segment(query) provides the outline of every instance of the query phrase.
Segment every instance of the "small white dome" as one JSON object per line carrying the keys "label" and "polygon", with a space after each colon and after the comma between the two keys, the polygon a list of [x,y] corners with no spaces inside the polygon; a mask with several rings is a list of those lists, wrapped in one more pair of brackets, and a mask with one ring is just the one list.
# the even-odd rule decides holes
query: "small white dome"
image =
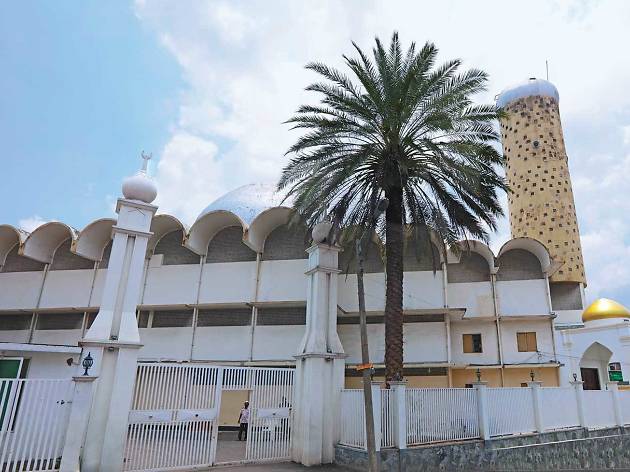
{"label": "small white dome", "polygon": [[559,94],[557,89],[551,82],[541,79],[531,78],[523,82],[503,90],[498,96],[496,104],[497,108],[502,108],[512,101],[531,96],[543,96],[553,98],[559,103]]}
{"label": "small white dome", "polygon": [[122,185],[122,191],[125,199],[136,200],[146,203],[150,203],[154,201],[157,195],[157,187],[154,181],[143,171],[139,171],[135,175],[125,178]]}

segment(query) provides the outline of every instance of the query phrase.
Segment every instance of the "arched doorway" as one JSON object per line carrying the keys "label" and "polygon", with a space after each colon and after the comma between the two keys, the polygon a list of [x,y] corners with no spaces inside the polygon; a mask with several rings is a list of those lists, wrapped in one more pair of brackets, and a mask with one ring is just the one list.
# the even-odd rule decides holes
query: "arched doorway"
{"label": "arched doorway", "polygon": [[612,355],[612,351],[598,342],[594,342],[584,353],[580,361],[580,372],[583,383],[584,390],[601,390],[607,379],[607,367]]}

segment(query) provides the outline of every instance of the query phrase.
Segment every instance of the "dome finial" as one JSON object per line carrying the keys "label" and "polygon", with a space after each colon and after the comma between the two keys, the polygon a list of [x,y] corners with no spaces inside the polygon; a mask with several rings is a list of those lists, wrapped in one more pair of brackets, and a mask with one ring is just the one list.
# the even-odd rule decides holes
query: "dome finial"
{"label": "dome finial", "polygon": [[152,158],[152,154],[147,154],[142,150],[141,155],[143,162],[141,169],[134,175],[124,179],[122,187],[122,193],[126,199],[137,200],[146,203],[151,203],[157,197],[157,188],[155,183],[148,175],[148,161]]}
{"label": "dome finial", "polygon": [[143,160],[143,162],[141,170],[142,171],[146,173],[148,168],[148,161],[152,159],[152,153],[146,154],[143,149],[143,151],[141,153],[141,157]]}

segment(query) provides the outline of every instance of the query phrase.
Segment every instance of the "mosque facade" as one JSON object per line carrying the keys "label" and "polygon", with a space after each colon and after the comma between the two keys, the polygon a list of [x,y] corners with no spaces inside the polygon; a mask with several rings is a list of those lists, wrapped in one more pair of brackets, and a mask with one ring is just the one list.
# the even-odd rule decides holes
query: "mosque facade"
{"label": "mosque facade", "polygon": [[[545,80],[530,80],[499,95],[498,106],[507,112],[501,123],[508,181],[514,190],[508,198],[512,237],[496,253],[480,241],[462,241],[459,248],[444,248],[435,240],[435,252],[441,255],[437,268],[429,258],[418,258],[410,242],[404,253],[404,376],[410,387],[467,387],[480,377],[492,386],[519,387],[536,378],[546,386],[566,385],[576,378],[584,380],[586,388],[603,389],[609,379],[630,379],[630,313],[615,302],[600,300],[585,310],[585,275],[574,203],[558,108],[559,96],[555,87]],[[150,221],[136,311],[140,343],[139,362],[204,363],[239,366],[294,367],[309,314],[308,250],[313,241],[305,227],[288,224],[292,212],[270,185],[254,184],[238,188],[210,204],[189,228],[174,215],[157,213]],[[100,309],[109,269],[113,232],[121,231],[116,220],[102,217],[78,231],[61,222],[46,223],[29,234],[8,225],[0,225],[0,366],[4,375],[31,378],[72,377],[82,354],[82,344]],[[336,310],[336,332],[343,348],[346,388],[359,387],[360,344],[356,268],[349,251],[341,251],[336,269],[340,273],[326,294],[326,302]],[[383,375],[385,276],[377,239],[367,254],[365,282],[370,354],[377,378]]]}

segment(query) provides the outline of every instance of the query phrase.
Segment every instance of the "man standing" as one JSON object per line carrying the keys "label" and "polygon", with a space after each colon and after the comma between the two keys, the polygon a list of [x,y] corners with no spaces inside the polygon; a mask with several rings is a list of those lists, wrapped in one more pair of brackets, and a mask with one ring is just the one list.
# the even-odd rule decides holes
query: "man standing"
{"label": "man standing", "polygon": [[248,427],[249,417],[250,410],[248,409],[249,403],[248,401],[244,401],[244,407],[240,410],[239,421],[239,425],[238,440],[241,441],[242,435],[244,431],[245,440],[247,440]]}

